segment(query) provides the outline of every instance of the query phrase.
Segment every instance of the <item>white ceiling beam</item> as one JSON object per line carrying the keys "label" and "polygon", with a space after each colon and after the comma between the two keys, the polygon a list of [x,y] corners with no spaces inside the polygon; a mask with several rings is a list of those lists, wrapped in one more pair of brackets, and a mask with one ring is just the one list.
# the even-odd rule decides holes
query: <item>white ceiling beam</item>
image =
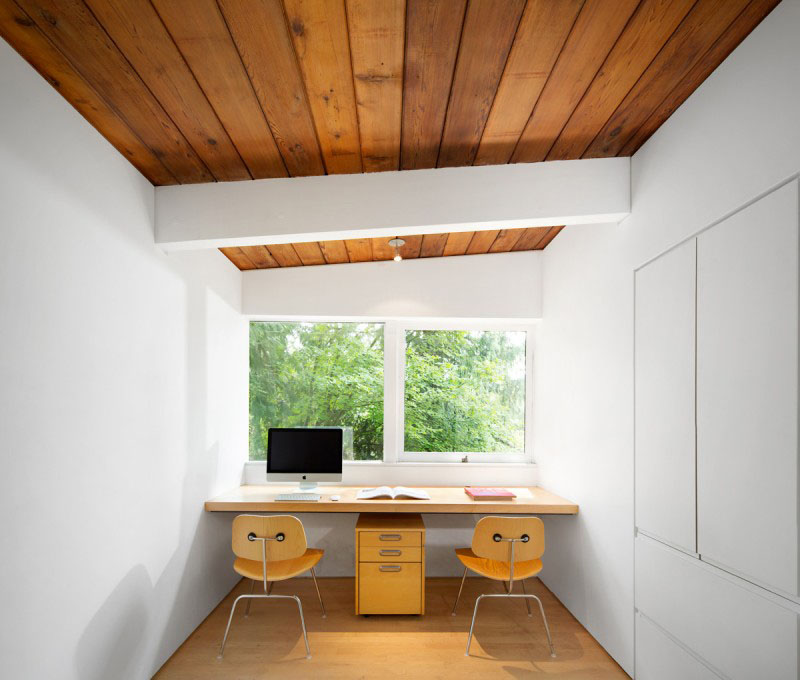
{"label": "white ceiling beam", "polygon": [[340,239],[525,227],[618,222],[630,213],[630,167],[628,157],[507,165],[390,172],[157,187],[155,201],[155,241],[164,251]]}

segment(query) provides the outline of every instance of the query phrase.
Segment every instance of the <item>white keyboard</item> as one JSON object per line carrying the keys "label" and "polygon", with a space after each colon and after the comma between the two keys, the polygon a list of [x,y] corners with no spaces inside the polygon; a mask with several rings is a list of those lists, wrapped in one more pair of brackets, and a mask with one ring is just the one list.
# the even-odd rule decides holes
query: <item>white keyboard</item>
{"label": "white keyboard", "polygon": [[318,502],[321,498],[320,494],[312,493],[289,493],[285,494],[278,494],[275,499],[277,501],[287,501],[291,502],[295,501],[306,502]]}

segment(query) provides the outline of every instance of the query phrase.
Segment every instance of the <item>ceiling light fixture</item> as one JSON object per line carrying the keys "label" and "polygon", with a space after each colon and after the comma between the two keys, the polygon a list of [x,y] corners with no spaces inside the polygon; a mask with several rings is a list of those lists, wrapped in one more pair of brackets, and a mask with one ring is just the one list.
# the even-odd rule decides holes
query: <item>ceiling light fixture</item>
{"label": "ceiling light fixture", "polygon": [[400,255],[399,248],[405,245],[405,240],[400,238],[395,238],[390,240],[389,240],[388,244],[394,248],[395,253],[394,257],[394,261],[398,262],[402,260],[402,256]]}

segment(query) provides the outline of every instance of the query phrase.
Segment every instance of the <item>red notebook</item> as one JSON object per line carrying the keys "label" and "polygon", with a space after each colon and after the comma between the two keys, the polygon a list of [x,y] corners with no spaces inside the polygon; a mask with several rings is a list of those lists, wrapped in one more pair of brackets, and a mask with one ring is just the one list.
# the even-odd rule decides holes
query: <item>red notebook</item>
{"label": "red notebook", "polygon": [[499,488],[472,487],[468,486],[464,489],[466,494],[474,500],[512,500],[517,497],[514,493],[506,489]]}

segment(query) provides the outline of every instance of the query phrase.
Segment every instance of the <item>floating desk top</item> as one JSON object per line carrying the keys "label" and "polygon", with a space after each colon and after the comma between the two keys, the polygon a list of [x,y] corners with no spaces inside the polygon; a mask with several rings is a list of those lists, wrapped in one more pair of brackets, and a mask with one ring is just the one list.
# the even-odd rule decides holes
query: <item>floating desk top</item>
{"label": "floating desk top", "polygon": [[[296,491],[296,486],[266,484],[262,485],[244,485],[205,502],[205,511],[244,512],[276,512],[403,513],[502,514],[578,514],[578,505],[538,487],[506,487],[518,496],[510,501],[476,501],[467,496],[463,487],[416,487],[428,492],[431,500],[392,499],[357,500],[356,495],[362,487],[350,486],[323,486],[316,490],[322,497],[319,502],[275,501],[278,494]],[[330,495],[338,495],[342,498],[338,501],[330,501]]]}

